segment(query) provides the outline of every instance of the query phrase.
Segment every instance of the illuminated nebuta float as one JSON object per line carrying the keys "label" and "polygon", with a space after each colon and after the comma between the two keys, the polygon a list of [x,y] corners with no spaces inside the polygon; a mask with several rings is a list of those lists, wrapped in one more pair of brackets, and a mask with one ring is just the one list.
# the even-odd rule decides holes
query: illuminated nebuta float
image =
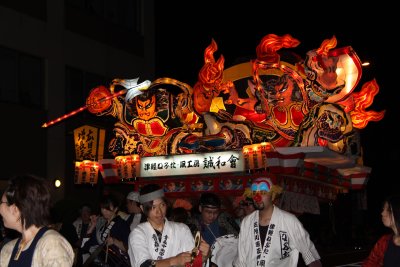
{"label": "illuminated nebuta float", "polygon": [[117,180],[133,178],[139,186],[155,179],[165,185],[165,191],[173,195],[189,195],[195,192],[217,191],[240,195],[253,177],[269,173],[289,192],[326,199],[334,199],[337,193],[353,189],[360,189],[364,187],[371,169],[362,165],[362,159],[359,132],[371,121],[379,121],[384,117],[384,111],[379,112],[367,110],[380,88],[375,80],[369,81],[356,90],[362,74],[361,62],[351,46],[336,48],[337,42],[335,37],[323,41],[319,48],[307,52],[304,59],[290,51],[301,42],[288,34],[281,36],[267,34],[257,46],[255,59],[225,69],[223,55],[215,60],[214,54],[217,50],[217,44],[213,39],[204,52],[204,64],[199,73],[197,82],[192,86],[171,78],[159,78],[152,82],[146,81],[138,85],[138,80],[116,79],[108,87],[100,86],[92,90],[87,100],[88,111],[100,116],[114,116],[117,120],[113,130],[115,134],[108,143],[109,159],[101,160],[103,178],[107,183],[107,171],[114,170],[113,175]]}

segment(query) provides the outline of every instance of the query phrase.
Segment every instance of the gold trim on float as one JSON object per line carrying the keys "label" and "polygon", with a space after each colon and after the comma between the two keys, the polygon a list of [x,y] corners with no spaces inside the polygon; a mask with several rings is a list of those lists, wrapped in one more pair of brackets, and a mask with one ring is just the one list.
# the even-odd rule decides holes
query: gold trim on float
{"label": "gold trim on float", "polygon": [[[229,81],[234,81],[253,76],[252,69],[252,63],[250,62],[244,62],[246,63],[241,63],[233,66],[224,70],[223,76],[223,80],[224,82]],[[259,70],[261,75],[274,75],[279,76],[283,75],[284,72],[281,70],[276,68],[266,69],[268,70],[261,69]],[[294,70],[295,68],[296,67],[291,64],[281,61],[280,64],[290,68]]]}

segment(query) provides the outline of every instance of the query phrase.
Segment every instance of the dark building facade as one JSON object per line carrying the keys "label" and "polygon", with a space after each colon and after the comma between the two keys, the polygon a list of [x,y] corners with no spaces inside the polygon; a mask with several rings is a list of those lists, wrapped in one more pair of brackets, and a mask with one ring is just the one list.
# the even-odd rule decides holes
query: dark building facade
{"label": "dark building facade", "polygon": [[99,85],[107,85],[114,78],[130,78],[152,79],[154,75],[154,1],[133,0],[109,1],[56,0],[52,1],[40,0],[38,1],[1,1],[0,6],[0,75],[2,79],[0,85],[0,107],[3,123],[1,135],[3,142],[4,160],[2,164],[4,167],[0,182],[3,189],[7,179],[16,174],[29,172],[52,179],[60,179],[64,185],[55,191],[56,200],[86,188],[73,185],[74,161],[73,130],[85,124],[97,124],[101,127],[108,123],[98,120],[86,111],[47,128],[41,128],[42,124],[59,117],[85,105],[86,98],[91,89]]}

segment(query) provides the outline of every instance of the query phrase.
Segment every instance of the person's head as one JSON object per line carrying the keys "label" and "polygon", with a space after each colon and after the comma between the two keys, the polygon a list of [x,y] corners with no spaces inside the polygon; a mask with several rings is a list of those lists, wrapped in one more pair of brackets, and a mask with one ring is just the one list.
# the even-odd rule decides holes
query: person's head
{"label": "person's head", "polygon": [[254,180],[251,185],[252,197],[256,209],[261,210],[265,208],[268,208],[273,205],[273,202],[276,196],[282,192],[282,188],[276,185],[274,185],[271,179],[267,177],[261,177]]}
{"label": "person's head", "polygon": [[86,204],[84,204],[84,206],[83,204],[79,210],[80,214],[80,216],[81,218],[84,223],[86,223],[90,222],[90,217],[92,213],[92,210],[90,206]]}
{"label": "person's head", "polygon": [[104,218],[108,220],[112,220],[116,215],[119,209],[119,204],[118,200],[114,195],[108,194],[109,195],[104,195],[100,200],[100,205],[101,213],[104,217]]}
{"label": "person's head", "polygon": [[184,209],[186,208],[180,207],[176,207],[171,210],[170,219],[172,221],[184,223],[187,223],[189,219],[189,213]]}
{"label": "person's head", "polygon": [[202,222],[208,225],[215,221],[218,217],[220,210],[221,205],[221,201],[217,195],[213,193],[207,192],[208,193],[203,193],[200,198],[199,205],[199,210],[201,214],[201,216]]}
{"label": "person's head", "polygon": [[244,210],[242,206],[238,205],[239,206],[235,206],[233,210],[235,218],[243,218],[245,215]]}
{"label": "person's head", "polygon": [[251,213],[256,209],[255,204],[253,198],[253,193],[250,187],[246,187],[243,193],[241,201],[240,200],[239,205],[243,208],[245,215],[245,216]]}
{"label": "person's head", "polygon": [[245,216],[251,213],[255,210],[254,200],[251,198],[247,198],[243,200],[239,202],[239,204],[242,209],[243,209],[244,213]]}
{"label": "person's head", "polygon": [[140,193],[139,200],[141,204],[141,208],[143,212],[147,217],[148,221],[152,223],[158,224],[163,224],[166,216],[167,210],[167,204],[166,200],[164,196],[164,191],[159,185],[155,184],[147,184],[141,188]]}
{"label": "person's head", "polygon": [[129,192],[126,198],[126,205],[128,213],[133,214],[137,214],[141,212],[139,198],[139,192],[134,191],[130,191],[132,192]]}
{"label": "person's head", "polygon": [[16,176],[10,179],[8,185],[3,194],[1,200],[0,213],[3,219],[5,227],[16,230],[20,232],[32,226],[41,227],[49,224],[50,214],[51,196],[49,183],[45,180],[43,178],[27,174],[29,175],[24,175]]}
{"label": "person's head", "polygon": [[400,232],[400,195],[395,195],[397,196],[390,196],[385,199],[382,212],[381,214],[382,218],[382,221],[385,226],[391,228],[395,234],[399,234]]}

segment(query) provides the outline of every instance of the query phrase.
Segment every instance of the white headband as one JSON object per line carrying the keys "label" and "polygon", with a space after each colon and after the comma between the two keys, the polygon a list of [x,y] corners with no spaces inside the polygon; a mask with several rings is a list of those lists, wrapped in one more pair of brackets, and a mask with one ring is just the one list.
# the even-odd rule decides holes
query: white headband
{"label": "white headband", "polygon": [[139,200],[141,204],[154,200],[160,198],[164,197],[164,190],[162,189],[160,189],[155,191],[139,196]]}

